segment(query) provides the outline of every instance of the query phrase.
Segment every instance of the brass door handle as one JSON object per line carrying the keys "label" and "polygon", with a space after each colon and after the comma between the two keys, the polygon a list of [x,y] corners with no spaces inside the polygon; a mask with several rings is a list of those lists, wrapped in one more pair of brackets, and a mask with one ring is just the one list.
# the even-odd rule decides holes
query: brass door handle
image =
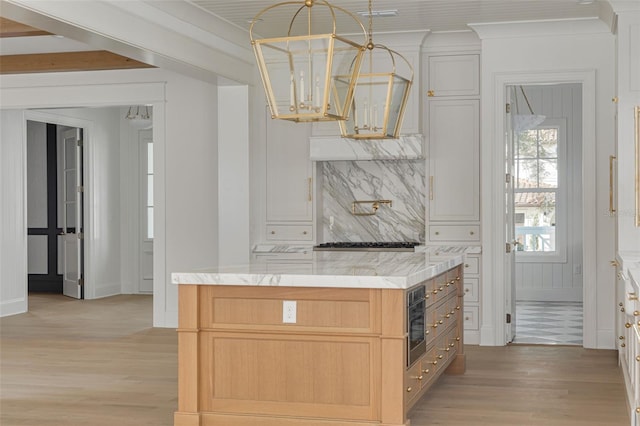
{"label": "brass door handle", "polygon": [[614,206],[614,173],[613,169],[615,160],[616,160],[616,156],[610,155],[609,160],[609,211],[612,215],[616,213],[616,210]]}

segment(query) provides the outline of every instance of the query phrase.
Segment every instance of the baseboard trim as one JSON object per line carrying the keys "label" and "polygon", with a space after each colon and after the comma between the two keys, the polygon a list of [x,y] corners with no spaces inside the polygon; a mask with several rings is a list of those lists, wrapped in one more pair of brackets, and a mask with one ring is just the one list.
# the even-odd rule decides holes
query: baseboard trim
{"label": "baseboard trim", "polygon": [[14,299],[0,303],[0,317],[10,316],[27,312],[28,310],[28,303],[26,298],[21,298],[19,299]]}

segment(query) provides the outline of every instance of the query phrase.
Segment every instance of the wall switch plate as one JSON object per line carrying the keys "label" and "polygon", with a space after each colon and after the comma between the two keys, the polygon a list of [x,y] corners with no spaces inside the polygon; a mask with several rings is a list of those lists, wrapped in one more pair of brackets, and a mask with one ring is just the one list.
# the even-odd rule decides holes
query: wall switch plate
{"label": "wall switch plate", "polygon": [[297,305],[297,301],[291,301],[283,300],[283,323],[296,323]]}

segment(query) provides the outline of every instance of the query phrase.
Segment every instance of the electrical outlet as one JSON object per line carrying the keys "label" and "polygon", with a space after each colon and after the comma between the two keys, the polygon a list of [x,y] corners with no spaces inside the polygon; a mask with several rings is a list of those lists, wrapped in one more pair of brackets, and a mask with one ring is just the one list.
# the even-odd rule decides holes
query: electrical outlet
{"label": "electrical outlet", "polygon": [[296,301],[288,301],[284,300],[283,303],[283,323],[296,323],[297,303]]}

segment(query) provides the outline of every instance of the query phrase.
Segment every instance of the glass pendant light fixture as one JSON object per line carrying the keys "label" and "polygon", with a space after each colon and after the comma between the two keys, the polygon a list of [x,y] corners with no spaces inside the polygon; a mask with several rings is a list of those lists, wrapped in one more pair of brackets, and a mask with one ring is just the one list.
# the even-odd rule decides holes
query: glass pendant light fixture
{"label": "glass pendant light fixture", "polygon": [[[299,122],[345,120],[349,113],[367,38],[366,30],[360,21],[351,13],[324,0],[286,1],[266,8],[254,17],[250,27],[250,36],[267,99],[273,118]],[[288,26],[283,25],[283,35],[275,37],[255,38],[254,34],[259,33],[260,23],[269,21],[278,22],[285,12],[292,16]],[[362,31],[363,41],[353,41],[339,34],[336,28],[336,13],[340,18],[344,16],[354,20]]]}
{"label": "glass pendant light fixture", "polygon": [[152,128],[152,121],[148,105],[141,106],[130,106],[127,113],[125,117],[130,125],[132,127],[139,130]]}
{"label": "glass pendant light fixture", "polygon": [[356,139],[370,139],[397,138],[400,132],[405,109],[413,79],[413,67],[402,55],[382,45],[373,43],[372,26],[372,1],[368,0],[369,24],[367,50],[357,79],[356,90],[348,119],[340,122],[341,136]]}

